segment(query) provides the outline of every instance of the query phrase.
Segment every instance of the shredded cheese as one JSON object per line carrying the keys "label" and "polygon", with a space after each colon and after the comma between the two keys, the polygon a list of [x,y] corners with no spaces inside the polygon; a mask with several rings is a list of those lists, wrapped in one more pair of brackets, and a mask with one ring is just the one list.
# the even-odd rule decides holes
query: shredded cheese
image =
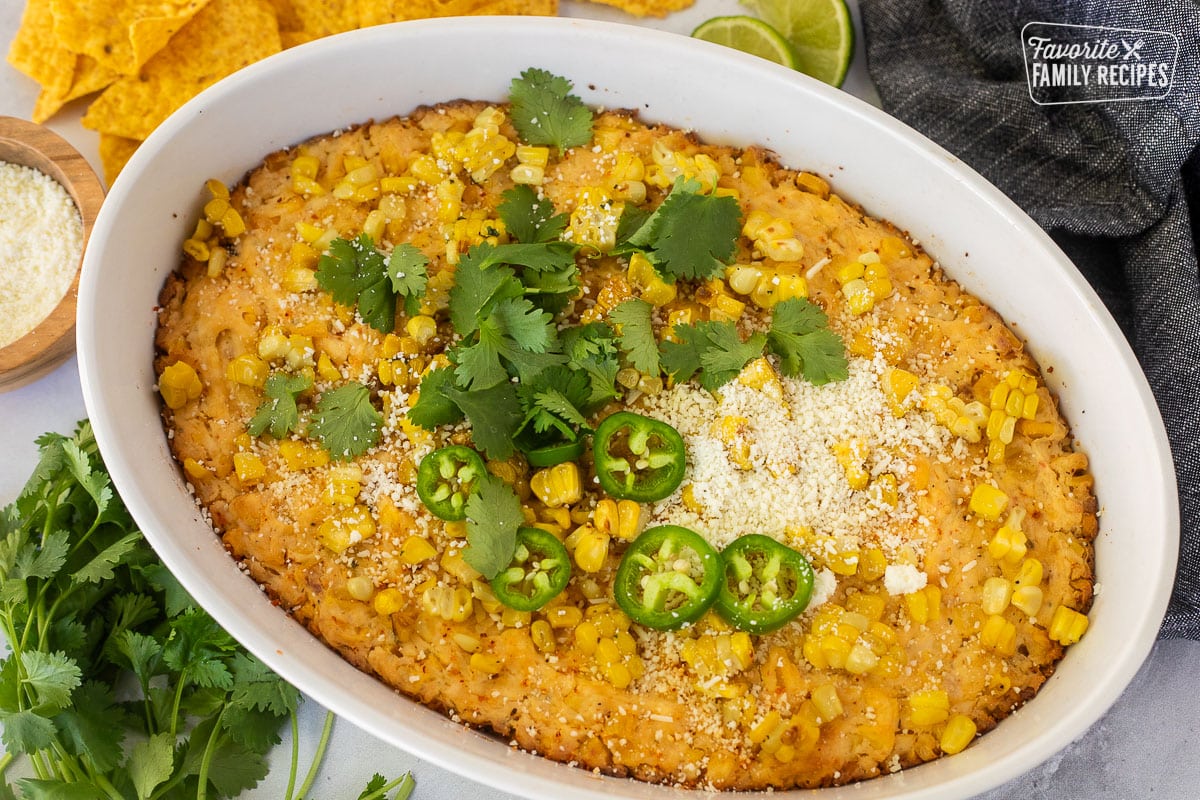
{"label": "shredded cheese", "polygon": [[82,252],[82,222],[78,211],[66,190],[56,181],[39,171],[22,165],[0,162],[0,348],[13,343],[34,328],[51,313],[70,286]]}

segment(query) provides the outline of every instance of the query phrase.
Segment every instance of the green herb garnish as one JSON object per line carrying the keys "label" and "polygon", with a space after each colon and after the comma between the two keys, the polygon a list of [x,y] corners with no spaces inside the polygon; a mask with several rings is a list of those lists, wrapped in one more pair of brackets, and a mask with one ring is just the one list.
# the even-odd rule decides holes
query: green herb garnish
{"label": "green herb garnish", "polygon": [[[0,722],[5,753],[0,759],[0,797],[173,800],[235,797],[267,775],[267,754],[279,741],[279,729],[290,717],[294,733],[299,694],[233,640],[188,595],[154,555],[111,485],[89,425],[84,421],[73,436],[47,434],[39,438],[39,463],[20,495],[0,512],[0,628],[10,650],[0,664]],[[287,800],[304,796],[313,783],[334,722],[330,713],[312,765],[297,795],[298,749],[293,746]],[[15,766],[31,776],[10,785],[6,773]]]}
{"label": "green herb garnish", "polygon": [[268,399],[260,405],[247,427],[248,432],[254,436],[259,436],[266,432],[276,439],[281,439],[298,428],[300,419],[297,401],[297,396],[312,387],[312,379],[306,376],[292,375],[281,372],[274,372],[266,381],[264,391]]}
{"label": "green herb garnish", "polygon": [[364,322],[382,333],[390,333],[394,328],[397,297],[404,297],[412,314],[426,286],[426,258],[418,249],[408,244],[400,245],[390,255],[379,251],[368,234],[363,233],[353,240],[335,239],[330,243],[328,251],[320,257],[316,276],[318,284],[332,295],[338,303],[355,308]]}
{"label": "green herb garnish", "polygon": [[584,145],[591,141],[593,117],[592,111],[577,96],[570,94],[572,87],[571,81],[538,68],[530,68],[521,73],[519,78],[512,81],[510,86],[511,120],[525,144],[554,146],[561,152],[569,148]]}
{"label": "green herb garnish", "polygon": [[627,246],[643,251],[659,271],[672,278],[702,279],[718,275],[734,257],[741,228],[741,210],[737,200],[731,197],[700,194],[701,183],[693,179],[679,178],[666,198],[627,239]]}
{"label": "green herb garnish", "polygon": [[364,453],[379,442],[384,416],[371,405],[370,392],[367,387],[357,383],[352,383],[324,392],[317,403],[310,427],[310,434],[318,438],[334,460],[350,460]]}
{"label": "green herb garnish", "polygon": [[828,318],[818,306],[805,298],[792,298],[781,302],[774,308],[770,329],[767,335],[767,349],[779,356],[781,372],[789,376],[801,375],[816,386],[848,378],[848,365],[843,342],[839,336],[828,328]]}
{"label": "green herb garnish", "polygon": [[638,298],[632,298],[622,302],[610,311],[608,316],[611,321],[619,326],[619,337],[620,347],[633,367],[643,374],[658,375],[660,368],[658,345],[653,328],[652,321],[653,305]]}
{"label": "green herb garnish", "polygon": [[765,350],[779,357],[780,371],[787,376],[801,376],[816,386],[848,378],[848,364],[841,338],[829,329],[827,316],[814,304],[803,298],[790,298],[775,306],[768,334],[756,333],[743,342],[734,323],[708,321],[675,326],[674,333],[678,341],[665,341],[660,345],[663,370],[678,383],[695,376],[703,387],[712,391],[734,378],[749,361],[761,356]]}
{"label": "green herb garnish", "polygon": [[463,551],[464,560],[489,580],[506,567],[512,558],[516,545],[516,532],[524,522],[520,500],[510,487],[500,479],[490,474],[480,477],[476,491],[469,496],[466,503],[467,523],[467,546]]}

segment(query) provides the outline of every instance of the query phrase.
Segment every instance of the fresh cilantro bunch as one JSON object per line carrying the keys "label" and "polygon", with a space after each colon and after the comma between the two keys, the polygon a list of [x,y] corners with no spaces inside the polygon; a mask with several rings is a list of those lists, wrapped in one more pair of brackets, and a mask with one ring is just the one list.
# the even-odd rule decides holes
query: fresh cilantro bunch
{"label": "fresh cilantro bunch", "polygon": [[[266,753],[278,743],[281,724],[294,719],[300,694],[244,649],[199,608],[155,556],[114,491],[86,421],[71,437],[50,433],[39,438],[40,462],[18,498],[0,512],[0,628],[10,651],[0,663],[0,721],[5,754],[0,760],[0,775],[19,762],[33,777],[0,782],[0,798],[106,798],[110,800],[160,800],[233,797],[257,784],[267,773]],[[316,759],[298,794],[294,793],[298,756],[294,745],[287,799],[303,797],[314,780],[334,719],[329,715]]]}

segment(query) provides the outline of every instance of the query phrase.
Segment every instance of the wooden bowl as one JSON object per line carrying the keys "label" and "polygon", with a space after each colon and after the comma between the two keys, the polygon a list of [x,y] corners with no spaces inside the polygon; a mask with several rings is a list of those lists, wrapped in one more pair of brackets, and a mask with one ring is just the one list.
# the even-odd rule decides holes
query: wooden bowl
{"label": "wooden bowl", "polygon": [[[104,195],[103,187],[93,168],[67,141],[45,127],[17,118],[0,116],[0,161],[34,168],[57,181],[73,199],[82,219],[82,239],[85,247]],[[43,376],[71,355],[75,348],[75,321],[79,271],[78,265],[70,286],[51,313],[31,331],[0,349],[0,392],[16,388]]]}

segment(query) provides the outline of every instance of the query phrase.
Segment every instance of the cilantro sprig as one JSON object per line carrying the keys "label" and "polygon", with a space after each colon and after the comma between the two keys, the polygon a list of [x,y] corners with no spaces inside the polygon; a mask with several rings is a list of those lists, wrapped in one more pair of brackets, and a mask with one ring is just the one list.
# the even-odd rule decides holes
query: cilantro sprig
{"label": "cilantro sprig", "polygon": [[253,437],[268,433],[274,438],[281,439],[299,427],[300,417],[297,398],[301,394],[311,388],[313,384],[311,377],[303,375],[293,375],[283,372],[275,372],[268,377],[264,387],[264,391],[268,399],[261,404],[247,426],[247,430]]}
{"label": "cilantro sprig", "polygon": [[467,546],[463,552],[463,559],[486,578],[491,579],[509,564],[516,546],[516,531],[524,522],[520,500],[510,487],[497,477],[488,474],[481,477],[474,492],[467,498],[466,509]]}
{"label": "cilantro sprig", "polygon": [[754,333],[743,342],[734,323],[708,321],[675,326],[674,331],[677,341],[664,341],[661,345],[662,369],[678,383],[695,377],[702,386],[711,391],[733,379],[748,362],[768,352],[778,357],[781,372],[787,376],[803,378],[816,385],[845,379],[848,375],[848,364],[842,339],[828,328],[828,319],[821,309],[805,298],[792,298],[781,302],[775,307],[768,333]]}
{"label": "cilantro sprig", "polygon": [[666,198],[624,241],[627,248],[642,251],[665,276],[673,278],[703,279],[718,275],[734,257],[741,228],[741,208],[736,198],[701,193],[702,184],[696,179],[678,178]]}
{"label": "cilantro sprig", "polygon": [[320,257],[316,277],[318,284],[332,295],[338,303],[355,308],[364,322],[382,333],[389,333],[394,329],[397,298],[403,298],[409,313],[414,313],[427,284],[426,267],[427,259],[422,252],[411,244],[398,245],[391,253],[386,254],[377,249],[371,237],[364,232],[352,240],[337,238],[331,242],[327,252]]}
{"label": "cilantro sprig", "polygon": [[573,86],[567,79],[538,68],[530,68],[521,73],[520,77],[512,81],[510,87],[511,117],[513,124],[523,141],[528,144],[554,146],[561,152],[572,147],[584,145],[592,140],[593,112],[576,96],[571,93]]}
{"label": "cilantro sprig", "polygon": [[[0,797],[177,800],[234,797],[257,784],[268,772],[267,753],[280,741],[279,730],[291,718],[294,731],[300,695],[230,637],[192,599],[155,556],[115,492],[86,421],[72,435],[46,434],[38,439],[39,463],[18,497],[0,512],[0,629],[9,651],[0,662],[0,721],[5,754],[0,759]],[[289,790],[285,800],[303,796],[313,784],[334,720],[329,714],[317,753],[297,796]],[[298,753],[293,748],[289,786],[297,785]],[[12,767],[33,775],[10,784],[6,773]]]}
{"label": "cilantro sprig", "polygon": [[360,383],[350,383],[324,392],[316,405],[309,433],[319,440],[334,460],[350,460],[364,453],[379,442],[384,417],[371,403],[370,390]]}

